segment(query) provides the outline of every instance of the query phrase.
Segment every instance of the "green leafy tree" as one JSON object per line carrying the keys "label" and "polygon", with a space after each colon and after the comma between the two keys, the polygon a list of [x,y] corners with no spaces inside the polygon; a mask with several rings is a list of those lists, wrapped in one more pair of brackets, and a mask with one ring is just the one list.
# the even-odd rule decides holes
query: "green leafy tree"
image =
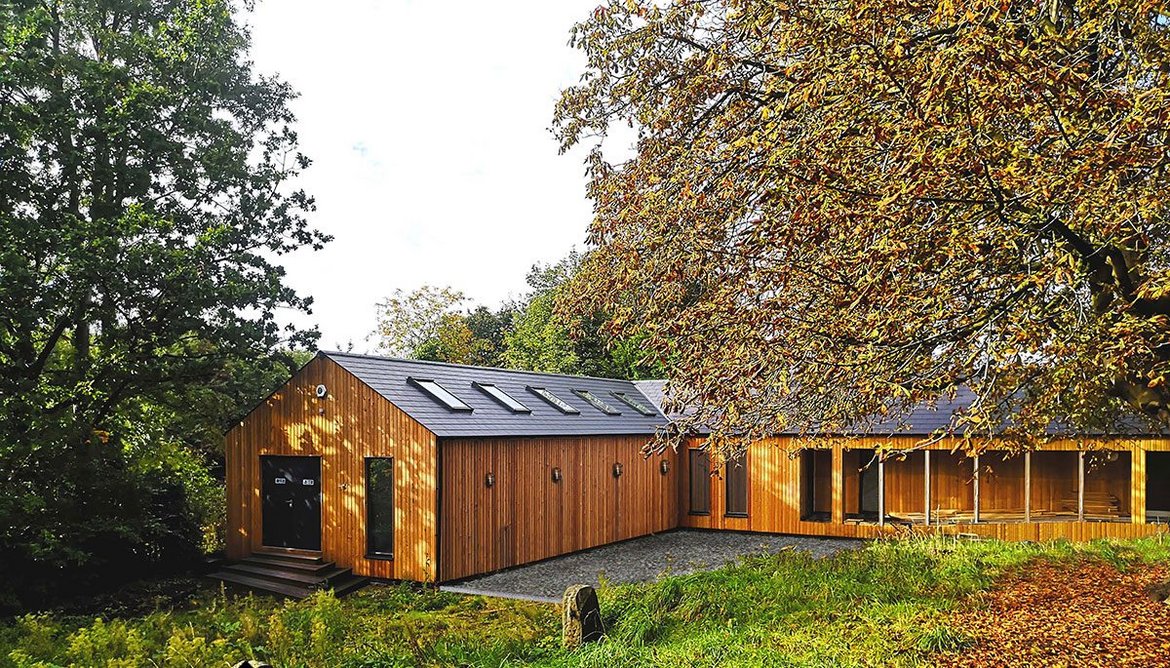
{"label": "green leafy tree", "polygon": [[[466,328],[459,320],[459,307],[468,300],[462,293],[451,288],[425,285],[409,293],[399,289],[390,297],[378,304],[375,337],[378,349],[387,354],[403,357],[417,357],[420,351],[432,351],[435,355],[450,347],[458,347],[467,336]],[[442,338],[445,343],[437,343]]]}
{"label": "green leafy tree", "polygon": [[0,461],[0,543],[5,545],[0,564],[12,588],[77,584],[70,567],[84,563],[139,572],[192,545],[191,516],[174,510],[184,505],[183,473],[145,454],[165,440],[166,414],[190,416],[188,401],[213,403],[209,416],[256,395],[256,388],[234,383],[230,376],[245,360],[266,359],[276,346],[309,347],[315,335],[282,328],[275,319],[277,309],[307,310],[311,302],[284,286],[278,255],[328,241],[305,223],[313,199],[287,184],[309,161],[297,152],[288,85],[254,73],[246,56],[248,35],[227,0],[105,0],[99,3],[17,0],[4,6],[0,28]]}
{"label": "green leafy tree", "polygon": [[409,293],[400,289],[378,305],[378,323],[375,335],[379,350],[394,355],[424,360],[500,367],[507,333],[510,329],[515,307],[507,304],[495,311],[481,305],[466,311],[461,308],[467,300],[462,293],[447,287],[437,287],[427,285]]}
{"label": "green leafy tree", "polygon": [[604,333],[605,317],[599,312],[591,312],[579,317],[561,306],[567,296],[570,283],[577,275],[582,265],[582,256],[573,249],[568,255],[554,263],[533,266],[528,275],[527,282],[531,291],[526,302],[516,314],[513,328],[506,337],[506,348],[502,358],[505,364],[512,367],[545,372],[634,379],[660,377],[664,371],[660,364],[649,363],[636,334],[617,339]]}
{"label": "green leafy tree", "polygon": [[580,361],[567,325],[559,318],[555,308],[556,293],[550,291],[533,295],[516,318],[514,328],[506,336],[506,349],[503,356],[504,365],[514,368],[553,373],[574,373],[578,370]]}
{"label": "green leafy tree", "polygon": [[572,41],[589,59],[582,81],[562,93],[555,125],[565,148],[604,136],[612,123],[634,123],[639,134],[633,159],[610,165],[595,142],[587,160],[596,215],[589,234],[593,247],[573,291],[579,312],[610,314],[612,334],[639,333],[649,351],[671,359],[674,397],[695,409],[689,422],[748,439],[784,431],[819,434],[866,428],[879,418],[898,422],[910,408],[969,385],[979,398],[951,426],[977,438],[1010,426],[1008,444],[1028,448],[1057,431],[1112,433],[1131,420],[1161,430],[1170,416],[1170,217],[1167,207],[1170,97],[1170,19],[1161,3],[1060,0],[966,3],[901,0],[801,3],[743,0],[608,2],[573,30]]}

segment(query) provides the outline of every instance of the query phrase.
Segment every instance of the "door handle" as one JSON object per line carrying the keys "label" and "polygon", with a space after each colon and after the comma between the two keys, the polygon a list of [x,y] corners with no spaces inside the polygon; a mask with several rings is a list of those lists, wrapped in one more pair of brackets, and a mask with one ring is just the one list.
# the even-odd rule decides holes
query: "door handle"
{"label": "door handle", "polygon": [[290,498],[287,502],[288,506],[290,509],[294,507],[294,501],[291,499]]}

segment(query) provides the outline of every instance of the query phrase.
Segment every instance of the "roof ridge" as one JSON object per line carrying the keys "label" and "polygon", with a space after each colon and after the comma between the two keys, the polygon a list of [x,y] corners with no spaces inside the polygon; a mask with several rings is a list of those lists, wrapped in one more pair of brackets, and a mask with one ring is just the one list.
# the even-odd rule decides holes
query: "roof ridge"
{"label": "roof ridge", "polygon": [[570,374],[564,374],[498,367],[464,364],[380,355],[334,351],[319,350],[317,354],[329,357],[338,356],[352,357],[386,361],[459,368],[464,369],[477,369],[545,377],[623,382],[628,383],[636,383],[640,381],[623,378],[616,378]]}

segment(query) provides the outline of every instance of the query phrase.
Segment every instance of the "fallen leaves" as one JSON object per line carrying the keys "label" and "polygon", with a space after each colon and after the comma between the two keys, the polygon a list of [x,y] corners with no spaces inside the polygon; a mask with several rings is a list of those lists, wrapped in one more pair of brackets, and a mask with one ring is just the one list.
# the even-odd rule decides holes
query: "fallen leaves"
{"label": "fallen leaves", "polygon": [[938,666],[1170,666],[1170,606],[1145,593],[1170,578],[1170,569],[1165,566],[1134,566],[1123,572],[1108,564],[1089,562],[1069,564],[1040,562],[1005,577],[992,589],[955,614],[953,625],[975,639],[972,645],[962,651],[935,656]]}

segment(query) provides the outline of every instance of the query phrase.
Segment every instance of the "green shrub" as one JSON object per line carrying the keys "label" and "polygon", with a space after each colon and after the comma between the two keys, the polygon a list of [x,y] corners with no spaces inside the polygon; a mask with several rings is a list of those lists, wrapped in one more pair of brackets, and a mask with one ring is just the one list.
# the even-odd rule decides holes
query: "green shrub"
{"label": "green shrub", "polygon": [[867,543],[863,548],[822,559],[795,552],[749,558],[717,571],[670,577],[637,586],[601,586],[600,595],[607,634],[603,641],[572,652],[561,650],[559,612],[554,606],[456,595],[411,585],[373,586],[341,601],[324,592],[303,601],[282,603],[261,597],[226,598],[220,593],[204,592],[186,610],[154,612],[138,618],[90,619],[27,615],[0,625],[0,667],[43,668],[58,666],[224,666],[248,658],[264,659],[281,668],[328,666],[363,668],[410,666],[676,666],[928,666],[934,653],[960,651],[974,640],[949,624],[949,613],[969,595],[988,588],[999,574],[1039,558],[1057,561],[1106,560],[1129,568],[1140,562],[1170,562],[1170,551],[1161,539],[1036,544],[930,538]]}

